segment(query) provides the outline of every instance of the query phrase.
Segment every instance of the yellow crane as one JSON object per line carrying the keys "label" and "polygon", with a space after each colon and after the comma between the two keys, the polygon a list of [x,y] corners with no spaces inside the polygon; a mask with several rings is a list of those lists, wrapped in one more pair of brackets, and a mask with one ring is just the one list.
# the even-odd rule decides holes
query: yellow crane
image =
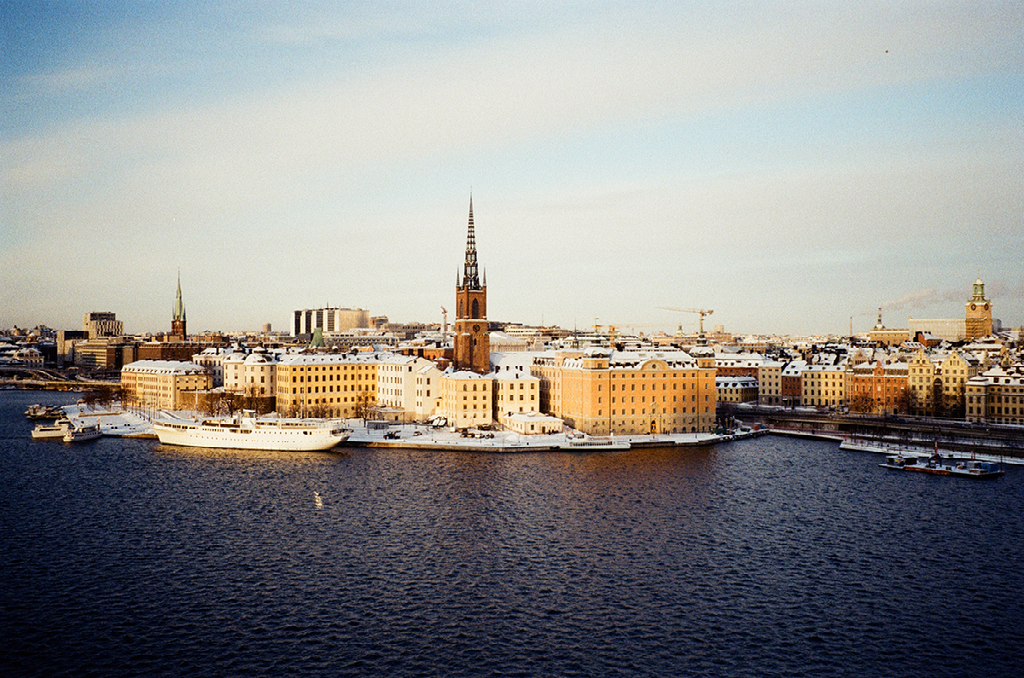
{"label": "yellow crane", "polygon": [[658,309],[667,310],[684,313],[692,313],[699,314],[700,318],[699,327],[700,336],[704,334],[704,329],[703,324],[705,316],[713,314],[713,309],[680,308],[672,307],[665,307],[659,306]]}

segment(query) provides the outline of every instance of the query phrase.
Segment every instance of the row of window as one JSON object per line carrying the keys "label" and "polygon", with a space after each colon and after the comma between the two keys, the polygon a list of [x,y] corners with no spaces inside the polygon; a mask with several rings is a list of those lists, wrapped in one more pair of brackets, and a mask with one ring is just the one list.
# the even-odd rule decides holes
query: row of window
{"label": "row of window", "polygon": [[[684,407],[682,410],[682,414],[691,413],[697,413],[699,408],[693,407],[688,410]],[[640,415],[648,415],[647,408],[641,408]],[[659,414],[656,408],[651,408],[650,414],[655,415]],[[636,408],[630,408],[630,412],[628,414],[633,415],[637,414]],[[679,414],[678,408],[674,407],[673,406],[671,414]],[[615,416],[617,412],[616,408],[611,408],[611,415]],[[668,414],[668,408],[662,408],[661,414]],[[625,408],[622,408],[620,415],[626,415],[627,413]],[[597,416],[602,416],[602,410],[598,409]],[[709,408],[705,408],[705,413],[709,412]]]}

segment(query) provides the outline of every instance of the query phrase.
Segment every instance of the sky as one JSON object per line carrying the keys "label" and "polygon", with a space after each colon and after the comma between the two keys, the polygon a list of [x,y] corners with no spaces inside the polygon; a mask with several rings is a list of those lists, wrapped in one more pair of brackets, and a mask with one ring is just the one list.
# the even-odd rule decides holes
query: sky
{"label": "sky", "polygon": [[697,328],[698,315],[664,308],[712,308],[706,323],[735,333],[818,334],[868,330],[881,310],[886,327],[906,327],[908,318],[960,318],[979,275],[1004,326],[1024,325],[1024,2],[533,2],[25,2],[6,0],[0,11],[0,326],[80,328],[85,311],[114,311],[129,333],[168,331],[179,274],[190,331],[290,330],[293,310],[328,306],[362,308],[397,322],[441,322],[441,307],[451,309],[465,252],[469,201],[472,194],[479,262],[487,277],[490,320],[584,328],[597,324],[649,331]]}

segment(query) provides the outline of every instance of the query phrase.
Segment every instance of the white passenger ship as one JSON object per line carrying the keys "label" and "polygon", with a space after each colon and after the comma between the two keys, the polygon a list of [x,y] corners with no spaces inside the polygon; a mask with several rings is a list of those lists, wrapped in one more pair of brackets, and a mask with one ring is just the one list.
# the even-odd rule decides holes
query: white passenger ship
{"label": "white passenger ship", "polygon": [[299,451],[326,450],[348,439],[351,433],[340,421],[279,418],[257,418],[253,412],[246,411],[231,418],[211,418],[197,421],[183,420],[171,420],[155,421],[152,426],[161,443],[191,447]]}

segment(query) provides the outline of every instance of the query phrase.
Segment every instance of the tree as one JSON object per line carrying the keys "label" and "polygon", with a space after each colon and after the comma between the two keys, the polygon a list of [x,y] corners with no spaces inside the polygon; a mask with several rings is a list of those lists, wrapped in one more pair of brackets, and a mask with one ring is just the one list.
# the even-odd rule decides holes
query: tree
{"label": "tree", "polygon": [[369,395],[364,392],[360,392],[355,398],[355,405],[353,409],[353,417],[365,419],[367,416],[371,407],[376,406],[376,402],[371,402]]}
{"label": "tree", "polygon": [[328,418],[330,415],[330,410],[326,404],[322,403],[315,403],[306,407],[306,416],[313,418]]}
{"label": "tree", "polygon": [[861,392],[863,393],[856,393],[850,400],[849,407],[851,411],[859,413],[870,413],[873,409],[873,400],[869,394]]}
{"label": "tree", "polygon": [[932,394],[929,413],[933,416],[944,416],[943,409],[943,390],[941,378],[936,377],[932,385]]}
{"label": "tree", "polygon": [[258,388],[255,384],[251,384],[246,387],[240,400],[242,409],[258,411],[260,408],[262,398],[258,394]]}
{"label": "tree", "polygon": [[917,391],[912,388],[908,388],[906,392],[906,396],[907,412],[913,414],[918,415],[923,414],[920,398]]}
{"label": "tree", "polygon": [[947,394],[944,399],[944,415],[950,418],[961,419],[965,418],[966,406],[966,397],[965,390],[966,386],[964,383],[960,383],[955,393]]}
{"label": "tree", "polygon": [[224,394],[221,392],[209,392],[206,397],[202,402],[202,413],[210,416],[214,416],[218,414],[221,408],[224,398]]}
{"label": "tree", "polygon": [[898,413],[907,413],[910,409],[910,404],[912,397],[912,392],[907,388],[903,388],[897,395],[894,402],[895,410]]}

